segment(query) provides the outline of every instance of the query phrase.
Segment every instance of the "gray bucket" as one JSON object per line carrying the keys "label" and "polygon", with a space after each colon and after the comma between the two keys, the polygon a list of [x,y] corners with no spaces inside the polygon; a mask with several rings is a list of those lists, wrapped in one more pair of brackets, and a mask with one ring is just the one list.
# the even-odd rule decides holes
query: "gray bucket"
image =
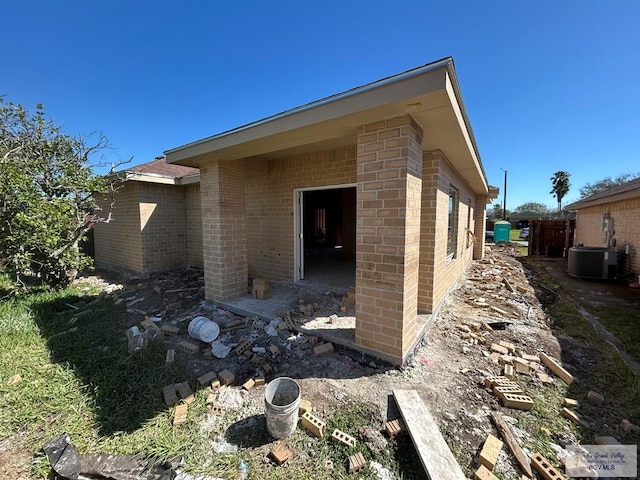
{"label": "gray bucket", "polygon": [[301,398],[301,390],[297,382],[290,378],[286,377],[280,377],[270,382],[265,390],[265,413],[268,433],[274,438],[279,439],[292,435],[296,428],[298,421],[298,411]]}

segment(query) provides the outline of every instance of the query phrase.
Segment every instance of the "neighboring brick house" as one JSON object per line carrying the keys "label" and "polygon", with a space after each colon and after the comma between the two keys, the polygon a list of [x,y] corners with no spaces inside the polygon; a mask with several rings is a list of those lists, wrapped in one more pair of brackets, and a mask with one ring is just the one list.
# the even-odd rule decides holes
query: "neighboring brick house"
{"label": "neighboring brick house", "polygon": [[[358,349],[397,364],[403,363],[423,334],[417,319],[418,311],[434,311],[474,258],[479,260],[484,254],[485,205],[498,194],[488,186],[451,58],[445,59],[338,94],[166,152],[168,163],[200,168],[202,243],[206,298],[223,302],[245,294],[250,277],[264,277],[274,281],[297,281],[304,277],[305,242],[309,242],[306,225],[324,225],[326,213],[337,209],[339,216],[314,232],[322,242],[330,237],[355,258],[356,315],[355,344]],[[312,218],[304,208],[305,199],[315,202],[322,195],[327,208],[317,208]]]}
{"label": "neighboring brick house", "polygon": [[[201,227],[199,169],[177,165],[168,165],[164,156],[155,160],[123,171],[124,182],[117,192],[110,223],[97,223],[94,228],[95,262],[98,267],[118,269],[142,276],[155,272],[184,266],[202,267],[202,232]],[[102,207],[108,207],[108,200],[102,199]]]}
{"label": "neighboring brick house", "polygon": [[[610,247],[623,252],[626,245],[630,245],[630,254],[624,258],[626,265],[621,266],[628,274],[632,274],[637,279],[640,272],[640,255],[638,251],[640,247],[640,177],[565,206],[563,210],[576,213],[576,223],[574,239],[574,245],[580,245],[598,247]],[[603,230],[603,222],[606,218],[613,221],[613,234],[608,236]]]}

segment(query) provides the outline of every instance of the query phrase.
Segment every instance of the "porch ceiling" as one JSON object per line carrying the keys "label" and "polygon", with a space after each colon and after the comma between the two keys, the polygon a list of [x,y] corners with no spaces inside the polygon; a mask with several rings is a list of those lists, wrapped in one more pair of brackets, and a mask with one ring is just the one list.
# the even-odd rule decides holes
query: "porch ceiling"
{"label": "porch ceiling", "polygon": [[456,169],[469,183],[476,193],[488,193],[488,188],[469,122],[466,116],[453,67],[453,61],[449,58],[285,112],[254,123],[167,151],[167,162],[196,167],[209,160],[235,160],[252,158],[254,162],[346,146],[355,145],[358,126],[388,118],[409,114],[423,127],[423,150],[441,150]]}

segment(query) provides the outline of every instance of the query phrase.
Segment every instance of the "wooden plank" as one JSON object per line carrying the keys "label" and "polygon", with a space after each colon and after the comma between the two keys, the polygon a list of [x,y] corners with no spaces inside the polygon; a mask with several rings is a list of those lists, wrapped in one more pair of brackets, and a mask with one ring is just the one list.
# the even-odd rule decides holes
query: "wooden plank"
{"label": "wooden plank", "polygon": [[502,438],[518,462],[522,470],[528,477],[532,478],[533,476],[529,460],[527,456],[524,452],[510,429],[509,425],[505,421],[500,413],[496,411],[492,411],[491,416],[496,427]]}
{"label": "wooden plank", "polygon": [[466,477],[454,457],[436,424],[427,407],[415,390],[393,390],[394,397],[407,427],[422,464],[430,480],[466,480]]}

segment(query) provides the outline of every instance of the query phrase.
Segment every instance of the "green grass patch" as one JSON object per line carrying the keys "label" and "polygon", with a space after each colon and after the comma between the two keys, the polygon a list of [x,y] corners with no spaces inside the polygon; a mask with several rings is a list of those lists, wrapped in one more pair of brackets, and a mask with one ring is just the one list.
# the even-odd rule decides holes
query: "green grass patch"
{"label": "green grass patch", "polygon": [[586,306],[587,310],[599,319],[607,328],[612,333],[621,341],[627,351],[638,359],[640,359],[640,318],[637,311],[609,306],[605,307]]}
{"label": "green grass patch", "polygon": [[[179,427],[172,427],[174,408],[167,408],[162,402],[161,387],[186,379],[179,365],[164,366],[165,350],[162,342],[150,344],[146,349],[132,354],[128,350],[125,332],[133,320],[108,298],[101,298],[95,292],[77,287],[71,287],[61,291],[40,290],[34,293],[15,296],[0,305],[0,414],[0,439],[14,438],[33,455],[32,478],[49,478],[51,471],[48,460],[42,452],[42,446],[65,431],[81,454],[135,454],[162,459],[184,456],[189,474],[235,479],[239,462],[243,460],[249,464],[249,479],[300,480],[350,479],[354,476],[348,473],[348,455],[361,451],[367,460],[376,460],[399,478],[423,478],[422,468],[408,436],[391,442],[381,451],[375,451],[359,440],[354,448],[330,441],[331,432],[337,428],[357,438],[359,428],[366,425],[379,428],[383,421],[376,407],[362,402],[336,405],[326,417],[327,433],[323,439],[317,439],[301,428],[281,442],[295,451],[295,458],[278,468],[265,459],[274,440],[267,433],[264,415],[253,410],[227,408],[221,417],[213,417],[206,402],[210,388],[195,391],[196,399],[189,407],[187,422]],[[239,446],[238,452],[225,454],[215,452],[214,443],[220,438]],[[358,474],[359,479],[378,479],[373,469],[367,468]],[[326,460],[333,461],[334,469],[326,469]]]}
{"label": "green grass patch", "polygon": [[[592,420],[592,431],[585,431],[577,427],[576,432],[586,441],[591,441],[593,432],[610,432],[612,427],[617,426],[624,417],[636,423],[640,422],[640,380],[622,359],[614,348],[600,337],[588,321],[581,316],[572,297],[559,286],[535,258],[527,257],[524,261],[526,266],[536,274],[536,279],[543,290],[541,301],[553,322],[552,326],[563,350],[563,356],[573,361],[589,362],[588,368],[582,368],[576,379],[567,389],[567,396],[578,399],[581,405],[580,411]],[[607,399],[606,408],[590,404],[586,399],[589,390],[594,390],[604,394]],[[620,319],[635,315],[632,310],[622,311],[616,312]],[[633,434],[624,441],[638,442],[640,435]]]}
{"label": "green grass patch", "polygon": [[[49,471],[47,459],[39,452],[44,444],[61,433],[67,432],[81,453],[100,452],[169,456],[187,453],[190,439],[172,431],[169,410],[163,405],[160,390],[165,385],[176,381],[181,377],[176,367],[164,368],[164,347],[160,344],[153,344],[143,352],[129,354],[125,334],[126,325],[122,310],[109,300],[92,296],[90,292],[73,287],[58,292],[44,291],[12,298],[0,304],[0,411],[0,439],[20,434],[27,448],[36,455],[35,468],[38,475],[45,476]],[[71,304],[80,305],[78,309],[70,308]]]}

